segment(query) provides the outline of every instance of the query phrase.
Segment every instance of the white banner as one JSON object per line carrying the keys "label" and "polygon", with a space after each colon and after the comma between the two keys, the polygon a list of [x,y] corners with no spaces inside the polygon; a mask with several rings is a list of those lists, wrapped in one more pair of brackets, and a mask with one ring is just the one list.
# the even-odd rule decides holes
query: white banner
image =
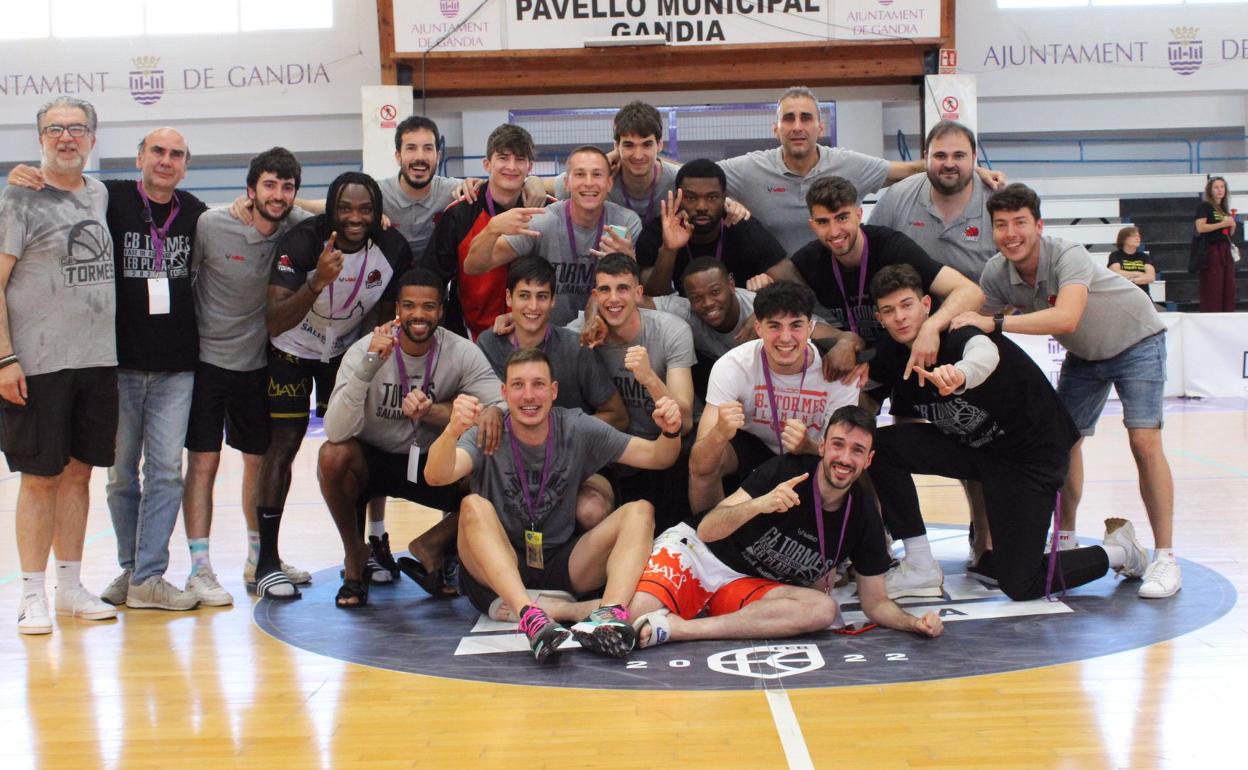
{"label": "white banner", "polygon": [[396,126],[414,112],[411,86],[365,86],[360,89],[362,132],[362,170],[378,179],[393,175],[396,167],[394,137]]}
{"label": "white banner", "polygon": [[940,35],[940,0],[484,0],[395,0],[395,50],[413,54],[429,50],[444,34],[448,37],[433,50],[450,51],[582,48],[586,39],[661,35],[671,45],[751,44],[815,41],[934,38]]}
{"label": "white banner", "polygon": [[1229,90],[1238,89],[1248,76],[1248,16],[1243,5],[1236,4],[1025,9],[998,9],[995,0],[959,0],[957,7],[958,72],[978,74],[981,97],[1113,93],[1145,93],[1158,91]]}
{"label": "white banner", "polygon": [[1198,397],[1248,397],[1248,313],[1221,313],[1199,314],[1184,314],[1183,342],[1181,353],[1185,365],[1186,379],[1186,395]]}
{"label": "white banner", "polygon": [[5,40],[0,48],[0,125],[33,125],[36,110],[45,102],[64,95],[85,99],[95,105],[101,121],[179,122],[188,119],[294,115],[353,114],[359,107],[359,87],[380,81],[375,16],[350,0],[337,0],[332,29],[241,33],[230,35],[203,35],[151,36],[117,39],[63,39]]}
{"label": "white banner", "polygon": [[978,137],[976,77],[972,75],[927,75],[925,79],[925,115],[924,137],[935,124],[943,120],[955,121],[969,127]]}

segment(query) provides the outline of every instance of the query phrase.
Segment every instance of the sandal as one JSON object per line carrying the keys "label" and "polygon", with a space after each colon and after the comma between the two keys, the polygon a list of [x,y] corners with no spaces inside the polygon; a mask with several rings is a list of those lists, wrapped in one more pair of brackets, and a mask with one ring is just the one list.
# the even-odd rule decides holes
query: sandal
{"label": "sandal", "polygon": [[353,609],[365,606],[368,602],[369,584],[366,580],[344,579],[335,599],[336,606],[341,609]]}
{"label": "sandal", "polygon": [[[281,570],[276,570],[257,579],[254,585],[249,584],[249,590],[253,590],[257,598],[266,598],[283,601],[301,599],[301,593]],[[279,586],[290,586],[293,592],[289,594],[277,593],[272,590]]]}
{"label": "sandal", "polygon": [[[670,638],[670,626],[668,620],[670,610],[663,608],[642,615],[633,620],[633,626],[637,633],[637,647],[646,648],[657,646],[667,642]],[[643,641],[641,632],[648,624],[651,629],[650,636]]]}
{"label": "sandal", "polygon": [[429,571],[421,562],[409,556],[404,556],[397,559],[397,565],[400,571],[416,583],[431,596],[436,599],[450,599],[459,596],[458,591],[444,581],[442,570]]}

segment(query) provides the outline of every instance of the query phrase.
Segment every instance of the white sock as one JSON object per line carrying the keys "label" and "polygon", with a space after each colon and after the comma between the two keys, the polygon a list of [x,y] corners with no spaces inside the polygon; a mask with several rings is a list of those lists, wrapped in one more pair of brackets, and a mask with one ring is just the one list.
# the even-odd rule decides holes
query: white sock
{"label": "white sock", "polygon": [[933,565],[934,559],[929,541],[925,535],[915,537],[903,538],[903,542],[905,550],[905,560],[915,568],[926,569]]}
{"label": "white sock", "polygon": [[379,538],[386,532],[384,520],[380,521],[372,521],[370,520],[367,525],[367,535],[370,537],[375,537]]}
{"label": "white sock", "polygon": [[56,559],[57,590],[62,591],[72,589],[81,586],[80,576],[81,570],[81,561],[62,561]]}
{"label": "white sock", "polygon": [[258,530],[247,529],[248,541],[248,551],[246,559],[246,563],[253,568],[257,563],[260,546],[260,538]]}
{"label": "white sock", "polygon": [[1124,547],[1115,545],[1101,545],[1108,557],[1110,569],[1118,569],[1125,566],[1127,558],[1127,552]]}
{"label": "white sock", "polygon": [[1174,548],[1157,548],[1154,552],[1153,560],[1156,561],[1165,560],[1174,561],[1175,559]]}
{"label": "white sock", "polygon": [[22,577],[23,597],[31,595],[45,595],[45,572],[23,572]]}
{"label": "white sock", "polygon": [[1077,537],[1075,531],[1065,530],[1059,530],[1058,535],[1058,540],[1059,546],[1066,544],[1077,544]]}

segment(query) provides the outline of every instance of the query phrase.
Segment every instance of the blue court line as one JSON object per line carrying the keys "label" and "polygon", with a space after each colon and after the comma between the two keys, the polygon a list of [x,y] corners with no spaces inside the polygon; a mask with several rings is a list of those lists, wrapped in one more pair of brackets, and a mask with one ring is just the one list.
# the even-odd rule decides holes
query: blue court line
{"label": "blue court line", "polygon": [[[103,538],[114,535],[114,529],[110,526],[86,537],[84,541],[84,547],[93,543]],[[1,577],[0,578],[0,588],[11,582],[20,578],[22,574],[20,570]]]}
{"label": "blue court line", "polygon": [[1248,477],[1248,469],[1226,463],[1208,458],[1196,453],[1181,449],[1172,451],[1174,455],[1195,461],[1208,466],[1216,468],[1241,477]]}

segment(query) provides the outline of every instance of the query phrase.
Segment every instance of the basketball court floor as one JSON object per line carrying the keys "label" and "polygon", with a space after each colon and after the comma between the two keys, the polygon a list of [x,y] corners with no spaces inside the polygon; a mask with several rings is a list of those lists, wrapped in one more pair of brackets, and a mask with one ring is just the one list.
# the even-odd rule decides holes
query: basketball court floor
{"label": "basketball court floor", "polygon": [[[410,582],[373,589],[368,608],[353,613],[333,607],[341,549],[315,481],[315,431],[300,451],[282,535],[283,558],[316,573],[299,603],[254,602],[242,589],[245,531],[237,504],[242,465],[227,451],[217,490],[212,561],[237,605],[182,613],[124,610],[118,620],[95,623],[57,619],[51,637],[21,637],[14,625],[21,576],[11,534],[0,547],[0,693],[0,767],[213,768],[739,767],[986,768],[1197,768],[1238,766],[1248,677],[1248,614],[1236,595],[1248,585],[1248,399],[1168,400],[1165,441],[1176,482],[1176,544],[1184,568],[1184,588],[1173,600],[1140,601],[1134,584],[1106,578],[1051,601],[1012,603],[964,578],[966,506],[959,486],[945,479],[921,478],[921,495],[946,577],[946,596],[921,602],[940,608],[947,624],[944,637],[927,641],[879,628],[858,636],[823,634],[797,639],[665,645],[616,662],[570,648],[553,667],[535,665],[514,628],[483,619],[463,599],[435,603]],[[1098,543],[1105,516],[1127,516],[1151,546],[1125,431],[1112,404],[1087,446],[1087,484],[1079,524],[1081,539]],[[99,592],[118,571],[100,471],[93,479],[83,582]],[[434,522],[436,513],[393,502],[387,514],[392,543],[404,543]],[[12,532],[18,475],[0,473],[0,531]],[[181,583],[190,564],[181,530],[174,535],[169,579]]]}

